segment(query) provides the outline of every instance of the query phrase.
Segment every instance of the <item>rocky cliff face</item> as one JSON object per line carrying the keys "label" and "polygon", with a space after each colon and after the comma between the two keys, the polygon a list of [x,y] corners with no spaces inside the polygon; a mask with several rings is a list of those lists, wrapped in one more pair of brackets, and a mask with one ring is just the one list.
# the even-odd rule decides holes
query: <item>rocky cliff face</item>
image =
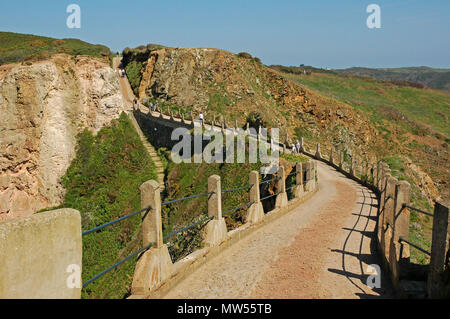
{"label": "rocky cliff face", "polygon": [[[135,61],[142,65],[140,72],[140,83],[137,89],[140,99],[153,98],[178,108],[193,111],[196,117],[201,111],[205,116],[208,123],[216,116],[218,120],[222,115],[232,126],[236,121],[242,128],[249,113],[256,112],[266,128],[280,128],[280,140],[284,142],[288,133],[287,143],[295,141],[295,135],[305,137],[305,142],[309,142],[308,149],[314,147],[310,141],[321,142],[323,149],[329,150],[332,144],[352,155],[357,155],[358,163],[362,158],[374,161],[388,154],[385,141],[365,114],[344,103],[325,97],[282,76],[274,70],[266,67],[248,54],[236,55],[223,50],[213,49],[191,49],[159,47],[144,47],[124,52],[124,59],[128,62]],[[439,195],[429,176],[422,172],[413,172],[411,176],[417,176],[417,182],[426,198],[430,201]]]}
{"label": "rocky cliff face", "polygon": [[[292,142],[295,135],[299,131],[306,133],[305,137],[333,136],[325,140],[345,146],[350,153],[355,146],[369,149],[368,144],[374,145],[381,142],[376,135],[376,131],[365,117],[348,105],[324,97],[282,77],[276,72],[251,58],[239,56],[223,50],[210,49],[161,48],[154,50],[147,50],[147,57],[140,52],[134,53],[134,57],[142,63],[140,84],[138,90],[140,99],[144,101],[146,97],[155,98],[173,105],[192,110],[196,113],[204,113],[208,122],[216,115],[218,120],[221,115],[232,125],[236,120],[241,127],[245,124],[247,116],[253,112],[258,112],[267,128],[275,127],[279,129],[283,141],[288,133]],[[133,56],[125,58],[132,60]]]}
{"label": "rocky cliff face", "polygon": [[113,119],[118,117],[123,110],[122,98],[117,77],[112,69],[105,63],[95,59],[86,57],[71,57],[64,55],[58,55],[47,61],[26,65],[0,65],[0,219],[20,217],[31,214],[41,209],[59,205],[64,195],[64,190],[60,183],[60,179],[64,174],[75,154],[76,136],[82,129],[88,128],[95,132]]}

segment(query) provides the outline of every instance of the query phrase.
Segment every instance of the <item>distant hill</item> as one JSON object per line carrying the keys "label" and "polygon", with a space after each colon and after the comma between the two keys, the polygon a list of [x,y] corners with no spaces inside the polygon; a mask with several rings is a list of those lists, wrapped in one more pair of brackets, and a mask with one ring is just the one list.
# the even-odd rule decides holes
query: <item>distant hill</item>
{"label": "distant hill", "polygon": [[394,81],[407,81],[420,83],[428,87],[438,89],[450,91],[450,69],[438,69],[423,66],[419,67],[391,68],[380,68],[374,69],[368,68],[354,67],[345,69],[333,70],[336,72],[361,76],[366,76],[378,79]]}
{"label": "distant hill", "polygon": [[5,32],[0,32],[0,65],[18,62],[43,60],[48,58],[57,53],[63,53],[71,55],[83,55],[99,57],[109,57],[111,54],[110,49],[105,46],[92,44],[76,39],[57,39],[46,37],[24,34]]}

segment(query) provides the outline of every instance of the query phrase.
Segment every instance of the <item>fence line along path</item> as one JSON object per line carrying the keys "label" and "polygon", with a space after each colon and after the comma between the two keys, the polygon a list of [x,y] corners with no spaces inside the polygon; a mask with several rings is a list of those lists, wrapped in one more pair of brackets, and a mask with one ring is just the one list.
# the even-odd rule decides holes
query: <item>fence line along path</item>
{"label": "fence line along path", "polygon": [[[165,181],[164,166],[160,158],[155,149],[148,141],[136,120],[136,119],[132,111],[133,109],[133,104],[134,94],[132,91],[128,81],[126,77],[123,78],[119,76],[118,71],[117,73],[119,78],[120,86],[124,102],[128,109],[127,113],[134,127],[138,134],[140,139],[151,158],[156,167],[157,179],[159,184],[161,188],[161,191],[165,189]],[[116,57],[113,62],[115,69],[118,70],[120,63],[120,59]]]}

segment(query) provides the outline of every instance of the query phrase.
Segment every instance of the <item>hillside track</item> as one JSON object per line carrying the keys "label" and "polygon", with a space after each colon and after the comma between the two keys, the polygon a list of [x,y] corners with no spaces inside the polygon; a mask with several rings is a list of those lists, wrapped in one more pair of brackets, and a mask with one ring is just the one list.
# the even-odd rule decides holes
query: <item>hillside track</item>
{"label": "hillside track", "polygon": [[213,259],[201,266],[166,294],[165,298],[187,299],[196,298],[338,298],[393,298],[388,275],[381,272],[381,287],[372,289],[366,284],[368,276],[372,274],[369,264],[382,265],[375,249],[375,232],[377,208],[378,203],[375,195],[368,189],[345,177],[334,169],[320,162],[318,166],[319,180],[319,190],[315,195],[293,210],[269,224],[265,225],[224,251]]}
{"label": "hillside track", "polygon": [[[128,114],[132,123],[136,130],[140,138],[140,139],[151,158],[156,167],[157,178],[160,186],[160,191],[163,191],[165,188],[165,178],[164,167],[162,162],[157,152],[145,136],[136,120],[132,111],[133,109],[133,101],[135,97],[130,85],[126,77],[123,78],[118,75],[121,90],[125,105],[129,106]],[[115,57],[113,61],[113,65],[118,74],[118,70],[120,65],[120,58]]]}

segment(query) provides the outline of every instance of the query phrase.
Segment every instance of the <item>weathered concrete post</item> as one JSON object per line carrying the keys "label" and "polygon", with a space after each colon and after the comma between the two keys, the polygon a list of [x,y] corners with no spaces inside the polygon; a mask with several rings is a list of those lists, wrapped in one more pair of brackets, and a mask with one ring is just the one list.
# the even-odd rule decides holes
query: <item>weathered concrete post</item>
{"label": "weathered concrete post", "polygon": [[235,121],[235,130],[237,131],[239,129],[238,124],[238,122],[236,118]]}
{"label": "weathered concrete post", "polygon": [[151,207],[151,211],[142,213],[143,219],[142,226],[143,242],[144,248],[153,242],[152,247],[143,254],[136,265],[135,272],[132,284],[132,295],[148,295],[153,289],[157,287],[170,276],[173,270],[173,266],[167,246],[163,242],[161,212],[160,186],[156,181],[152,180],[144,183],[140,186],[141,196],[141,208]]}
{"label": "weathered concrete post", "polygon": [[304,187],[306,192],[308,192],[312,190],[312,180],[311,182],[312,176],[311,172],[312,170],[312,163],[311,161],[307,161],[309,162],[302,163],[303,173],[304,173],[305,187]]}
{"label": "weathered concrete post", "polygon": [[262,204],[260,200],[259,176],[259,171],[251,171],[249,177],[249,182],[251,186],[249,193],[250,201],[251,204],[248,210],[246,219],[246,223],[255,224],[261,222],[264,218],[264,212]]}
{"label": "weathered concrete post", "polygon": [[208,180],[208,193],[213,193],[209,195],[208,202],[208,215],[214,218],[207,224],[206,229],[205,240],[205,244],[210,247],[219,245],[226,239],[227,233],[227,229],[226,225],[225,220],[222,216],[221,185],[221,181],[220,176],[216,175],[211,175]]}
{"label": "weathered concrete post", "polygon": [[429,298],[442,298],[443,289],[442,285],[443,281],[442,277],[444,270],[446,258],[446,253],[449,247],[449,227],[450,217],[449,213],[450,201],[436,201],[433,216],[433,223],[432,240],[431,251],[430,268],[428,277],[427,288]]}
{"label": "weathered concrete post", "polygon": [[354,176],[354,161],[352,157],[350,164],[349,174],[352,176]]}
{"label": "weathered concrete post", "polygon": [[409,183],[405,181],[400,181],[395,187],[394,217],[393,215],[394,223],[394,229],[392,239],[390,245],[390,252],[389,261],[394,287],[398,288],[400,273],[407,265],[410,256],[409,245],[403,242],[399,242],[400,237],[408,240],[410,218],[410,214],[407,208],[404,207],[405,204],[409,204],[411,187]]}
{"label": "weathered concrete post", "polygon": [[331,148],[329,161],[331,165],[334,165],[334,159],[333,152],[334,150],[332,145]]}
{"label": "weathered concrete post", "polygon": [[296,170],[296,185],[295,191],[294,193],[297,198],[301,197],[304,193],[303,178],[303,174],[302,163],[297,163],[295,168]]}
{"label": "weathered concrete post", "polygon": [[278,175],[279,179],[277,183],[277,192],[279,192],[280,193],[276,196],[276,200],[275,207],[277,208],[281,208],[287,206],[288,202],[288,201],[285,184],[286,177],[285,174],[285,169],[283,166],[279,166]]}
{"label": "weathered concrete post", "polygon": [[380,217],[380,222],[382,222],[381,245],[382,250],[384,254],[386,261],[389,261],[390,251],[390,245],[393,233],[394,221],[394,215],[395,187],[398,182],[396,178],[392,177],[390,174],[386,176],[386,185],[384,201],[384,205],[382,213]]}
{"label": "weathered concrete post", "polygon": [[322,157],[320,149],[320,143],[317,143],[317,146],[315,156],[316,159],[321,159]]}
{"label": "weathered concrete post", "polygon": [[82,247],[82,240],[81,217],[79,212],[68,208],[64,208],[15,219],[0,221],[0,299],[79,299],[81,295]]}
{"label": "weathered concrete post", "polygon": [[378,175],[378,163],[376,162],[374,163],[372,163],[372,171],[371,169],[372,173],[371,175],[372,177],[372,184],[375,188],[377,184],[376,182],[378,177],[377,173]]}
{"label": "weathered concrete post", "polygon": [[300,152],[304,153],[305,151],[304,145],[304,141],[303,137],[301,137],[300,146]]}

